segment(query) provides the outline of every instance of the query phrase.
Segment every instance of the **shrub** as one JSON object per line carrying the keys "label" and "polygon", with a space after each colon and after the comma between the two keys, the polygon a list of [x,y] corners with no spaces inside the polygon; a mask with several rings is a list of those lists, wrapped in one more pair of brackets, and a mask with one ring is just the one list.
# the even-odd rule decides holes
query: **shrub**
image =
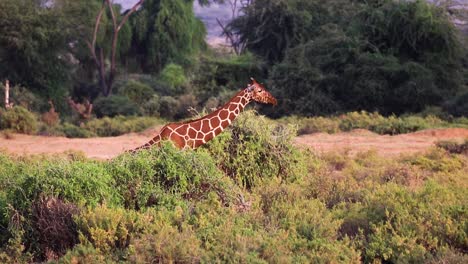
{"label": "shrub", "polygon": [[432,115],[428,115],[424,117],[414,115],[399,117],[393,115],[385,117],[376,112],[372,113],[362,111],[360,112],[351,112],[334,117],[317,117],[305,118],[291,117],[280,119],[280,123],[294,123],[299,125],[298,133],[303,134],[321,132],[332,133],[344,131],[350,131],[354,129],[366,129],[381,134],[388,134],[392,135],[399,134],[408,133],[430,128],[453,127],[468,127],[468,124],[463,117],[450,120],[444,120]]}
{"label": "shrub", "polygon": [[93,132],[86,129],[82,127],[77,126],[70,123],[65,122],[62,126],[59,126],[59,129],[66,137],[71,138],[86,138],[95,137],[96,133]]}
{"label": "shrub", "polygon": [[5,110],[0,110],[0,129],[11,129],[15,131],[20,133],[31,134],[35,133],[37,130],[37,122],[35,116],[25,108],[20,106],[16,106],[12,108]]}
{"label": "shrub", "polygon": [[422,155],[417,155],[409,157],[404,158],[404,162],[414,165],[430,172],[436,173],[440,172],[445,173],[452,173],[458,170],[463,169],[465,165],[465,161],[462,157],[451,154],[441,149],[433,149]]}
{"label": "shrub", "polygon": [[377,260],[394,262],[424,262],[431,259],[434,249],[453,248],[463,251],[466,246],[466,231],[465,226],[468,215],[460,198],[467,193],[455,194],[453,189],[446,188],[429,181],[421,190],[413,193],[401,187],[392,184],[378,188],[375,192],[368,195],[363,209],[370,224],[371,230],[363,244],[364,260],[371,262]]}
{"label": "shrub", "polygon": [[218,196],[220,201],[224,204],[230,204],[234,203],[237,197],[238,191],[234,184],[222,175],[221,171],[217,168],[214,160],[203,150],[195,151],[181,151],[177,149],[169,141],[158,148],[153,148],[147,151],[141,151],[134,155],[123,155],[113,160],[108,166],[108,170],[114,177],[116,181],[116,189],[123,195],[125,204],[127,208],[139,209],[147,206],[162,205],[174,206],[183,197],[187,199],[194,200],[202,199],[212,192]]}
{"label": "shrub", "polygon": [[136,233],[141,233],[146,225],[148,224],[142,216],[136,212],[119,208],[108,208],[104,205],[100,205],[93,209],[89,209],[81,213],[75,220],[82,244],[90,243],[100,252],[106,254],[125,249],[130,243],[130,241]]}
{"label": "shrub", "polygon": [[57,262],[62,264],[77,263],[82,263],[97,264],[106,263],[110,262],[107,255],[106,256],[100,252],[91,245],[87,244],[79,244],[69,251]]}
{"label": "shrub", "polygon": [[198,102],[194,94],[185,94],[178,97],[178,109],[176,109],[177,113],[175,116],[177,118],[185,118],[189,116],[190,114],[190,110],[195,108],[197,106]]}
{"label": "shrub", "polygon": [[128,98],[123,96],[113,95],[108,97],[100,97],[94,101],[94,111],[96,116],[100,118],[106,116],[111,117],[119,115],[137,115],[139,112],[138,106],[134,103]]}
{"label": "shrub", "polygon": [[41,255],[40,258],[45,260],[56,259],[64,254],[76,244],[78,243],[78,233],[73,218],[74,215],[78,214],[79,210],[75,205],[61,201],[62,200],[52,197],[45,197],[43,196],[35,201],[32,206],[32,222],[33,232],[38,244],[39,251]]}
{"label": "shrub", "polygon": [[286,180],[293,180],[304,175],[306,170],[305,157],[292,144],[292,140],[296,133],[295,127],[276,124],[261,116],[257,116],[255,111],[244,111],[227,130],[206,145],[206,147],[213,157],[217,157],[218,165],[225,173],[239,184],[246,187],[251,187],[261,183],[263,179],[274,177],[280,177]]}
{"label": "shrub", "polygon": [[100,163],[80,160],[72,161],[57,157],[52,159],[22,162],[16,175],[17,179],[17,185],[9,191],[8,196],[9,203],[15,208],[23,212],[31,207],[32,202],[38,199],[41,195],[57,197],[64,201],[80,205],[84,204],[94,206],[102,202],[106,202],[111,205],[115,205],[120,203],[121,197],[112,186],[113,180],[111,176]]}
{"label": "shrub", "polygon": [[60,121],[59,115],[55,110],[55,109],[52,104],[51,106],[52,106],[49,111],[42,114],[41,117],[42,122],[43,122],[49,126],[53,126],[57,125]]}
{"label": "shrub", "polygon": [[134,263],[151,263],[155,262],[162,263],[198,263],[202,260],[203,252],[200,246],[201,242],[191,228],[187,226],[177,227],[166,224],[159,227],[154,233],[146,234],[139,238],[132,241],[132,245],[133,251],[130,257],[130,261]]}
{"label": "shrub", "polygon": [[468,92],[465,93],[450,100],[444,104],[444,109],[449,113],[454,116],[468,116]]}
{"label": "shrub", "polygon": [[[42,111],[47,108],[47,101],[39,97],[33,93],[28,88],[17,85],[13,86],[15,87],[10,87],[10,103],[16,106],[20,106],[34,112],[38,112]],[[4,91],[3,82],[0,85],[0,102],[4,102]]]}
{"label": "shrub", "polygon": [[321,117],[314,117],[312,118],[306,118],[305,120],[301,120],[301,124],[299,129],[298,130],[298,135],[308,134],[320,132],[333,133],[339,132],[340,131],[339,124],[336,119],[327,118]]}
{"label": "shrub", "polygon": [[440,148],[444,149],[450,153],[457,154],[463,154],[468,155],[468,139],[464,139],[466,140],[462,143],[461,143],[454,141],[440,141],[436,142],[436,146]]}
{"label": "shrub", "polygon": [[141,106],[142,105],[150,99],[154,93],[153,89],[149,86],[140,82],[131,80],[124,87],[122,92],[121,93],[128,98],[134,103]]}
{"label": "shrub", "polygon": [[160,108],[159,112],[161,117],[169,119],[173,119],[177,114],[179,110],[179,101],[174,98],[170,96],[162,96],[160,100]]}
{"label": "shrub", "polygon": [[116,136],[132,132],[139,132],[144,130],[157,124],[159,120],[154,118],[146,117],[131,117],[117,116],[112,118],[106,117],[99,119],[94,119],[86,123],[83,128],[89,131],[88,133],[103,137]]}
{"label": "shrub", "polygon": [[160,74],[160,79],[172,89],[174,94],[181,91],[181,86],[182,86],[187,83],[187,80],[185,76],[184,69],[179,65],[171,63],[168,63],[164,68]]}
{"label": "shrub", "polygon": [[160,115],[160,104],[161,106],[160,98],[157,94],[153,94],[148,100],[148,101],[144,103],[142,107],[143,111],[144,114],[150,116],[159,117]]}

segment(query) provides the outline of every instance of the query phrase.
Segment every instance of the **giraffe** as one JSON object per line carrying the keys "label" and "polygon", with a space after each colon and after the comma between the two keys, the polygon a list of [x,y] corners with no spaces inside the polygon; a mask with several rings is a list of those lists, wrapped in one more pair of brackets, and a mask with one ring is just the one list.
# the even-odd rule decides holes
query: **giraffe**
{"label": "giraffe", "polygon": [[252,82],[244,89],[240,91],[229,101],[224,105],[213,112],[201,118],[184,122],[176,123],[170,123],[164,126],[157,135],[144,145],[129,151],[130,153],[134,153],[142,149],[147,149],[154,145],[159,145],[162,140],[171,140],[179,149],[186,149],[188,148],[195,149],[209,141],[222,132],[240,113],[252,100],[260,103],[277,105],[277,101],[263,86],[251,78]]}

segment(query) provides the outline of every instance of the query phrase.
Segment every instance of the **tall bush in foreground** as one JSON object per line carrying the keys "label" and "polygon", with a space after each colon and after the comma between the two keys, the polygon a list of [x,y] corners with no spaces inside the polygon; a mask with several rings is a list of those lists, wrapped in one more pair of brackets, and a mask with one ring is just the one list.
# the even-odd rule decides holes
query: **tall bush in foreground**
{"label": "tall bush in foreground", "polygon": [[218,165],[224,172],[227,175],[236,181],[240,185],[250,188],[261,183],[263,179],[278,177],[288,181],[296,179],[302,176],[306,173],[305,156],[297,149],[292,145],[292,139],[296,134],[296,130],[294,126],[287,126],[276,124],[262,116],[258,116],[255,111],[245,111],[235,120],[227,130],[206,145],[207,149],[213,157],[217,157]]}
{"label": "tall bush in foreground", "polygon": [[192,200],[205,199],[211,192],[215,194],[222,203],[227,205],[235,203],[237,197],[240,193],[238,189],[230,179],[226,178],[216,166],[214,159],[205,150],[193,151],[181,151],[175,148],[171,142],[166,142],[160,147],[155,147],[149,150],[141,151],[134,155],[124,154],[114,159],[107,165],[107,169],[113,176],[116,182],[116,189],[122,194],[126,208],[139,209],[149,206],[173,206],[180,202],[182,198]]}

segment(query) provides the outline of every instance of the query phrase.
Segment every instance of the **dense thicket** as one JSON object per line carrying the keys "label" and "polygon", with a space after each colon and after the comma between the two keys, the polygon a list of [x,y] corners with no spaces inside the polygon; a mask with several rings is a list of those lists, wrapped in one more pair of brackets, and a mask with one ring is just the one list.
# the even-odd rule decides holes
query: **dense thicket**
{"label": "dense thicket", "polygon": [[64,95],[67,90],[67,81],[69,77],[69,65],[67,59],[67,53],[69,49],[68,43],[71,32],[66,28],[62,28],[57,25],[64,25],[67,18],[62,13],[55,9],[44,8],[41,4],[42,1],[14,0],[2,0],[0,3],[0,78],[3,82],[5,78],[10,79],[11,83],[25,85],[31,90],[48,97],[59,97]]}
{"label": "dense thicket", "polygon": [[202,22],[194,16],[193,9],[193,0],[189,1],[183,0],[146,0],[142,8],[132,17],[131,22],[133,32],[131,50],[127,55],[127,60],[134,63],[137,67],[145,72],[158,73],[169,62],[180,64],[188,66],[193,58],[191,57],[205,47],[205,28]]}
{"label": "dense thicket", "polygon": [[258,0],[245,10],[244,15],[234,20],[230,25],[233,31],[238,33],[248,49],[268,62],[270,67],[269,83],[274,92],[280,99],[279,111],[275,110],[275,115],[295,114],[308,115],[332,113],[353,110],[378,111],[385,114],[411,112],[418,112],[431,105],[440,105],[446,100],[467,89],[464,77],[467,72],[462,62],[466,51],[463,46],[463,40],[444,9],[422,1],[353,1],[347,0],[325,1],[318,0],[270,1]]}
{"label": "dense thicket", "polygon": [[351,156],[344,152],[319,155],[293,147],[292,139],[295,135],[294,126],[285,126],[259,116],[251,111],[243,114],[225,132],[200,149],[180,151],[170,143],[133,155],[125,154],[108,161],[88,160],[78,153],[68,153],[67,157],[12,157],[0,152],[0,263],[24,263],[54,261],[61,263],[145,263],[158,262],[191,263],[195,262],[288,263],[466,263],[468,213],[467,208],[467,174],[468,158],[464,154],[468,143],[445,142],[426,153],[392,158],[383,158],[371,151]]}
{"label": "dense thicket", "polygon": [[[68,96],[78,105],[95,104],[90,117],[147,115],[169,119],[190,117],[189,109],[208,111],[221,105],[233,95],[234,91],[245,87],[250,76],[265,82],[267,87],[279,100],[279,106],[260,108],[262,112],[275,117],[290,115],[312,116],[357,111],[378,112],[385,115],[419,112],[436,106],[453,116],[467,115],[468,73],[467,43],[454,24],[467,20],[462,9],[453,9],[448,1],[427,2],[422,0],[414,1],[374,0],[267,0],[243,1],[242,5],[247,7],[225,29],[236,35],[245,51],[240,55],[229,54],[229,49],[209,49],[205,42],[205,26],[194,14],[193,0],[147,0],[124,24],[118,35],[115,52],[116,64],[112,63],[112,40],[115,30],[111,10],[119,22],[126,14],[119,5],[103,5],[106,1],[65,0],[45,1],[5,0],[0,3],[0,81],[11,79],[11,101],[34,112],[48,112],[51,99],[61,124],[67,123],[67,129],[48,127],[47,131],[69,131],[70,125],[86,122],[69,103]],[[103,10],[99,28],[95,28],[96,16]],[[203,5],[225,0],[198,0]]]}

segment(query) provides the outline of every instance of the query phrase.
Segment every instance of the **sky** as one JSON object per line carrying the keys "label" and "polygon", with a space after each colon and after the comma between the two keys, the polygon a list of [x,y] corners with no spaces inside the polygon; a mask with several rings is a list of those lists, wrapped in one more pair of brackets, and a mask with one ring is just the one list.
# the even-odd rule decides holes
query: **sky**
{"label": "sky", "polygon": [[[224,22],[229,20],[231,16],[231,10],[229,5],[225,5],[213,4],[208,7],[202,7],[198,5],[198,1],[194,1],[194,9],[195,15],[199,18],[205,23],[207,30],[207,42],[213,45],[225,43],[225,38],[221,36],[221,29],[217,23],[215,18],[218,18]],[[120,3],[124,9],[128,9],[132,7],[138,0],[114,0],[114,3]]]}

